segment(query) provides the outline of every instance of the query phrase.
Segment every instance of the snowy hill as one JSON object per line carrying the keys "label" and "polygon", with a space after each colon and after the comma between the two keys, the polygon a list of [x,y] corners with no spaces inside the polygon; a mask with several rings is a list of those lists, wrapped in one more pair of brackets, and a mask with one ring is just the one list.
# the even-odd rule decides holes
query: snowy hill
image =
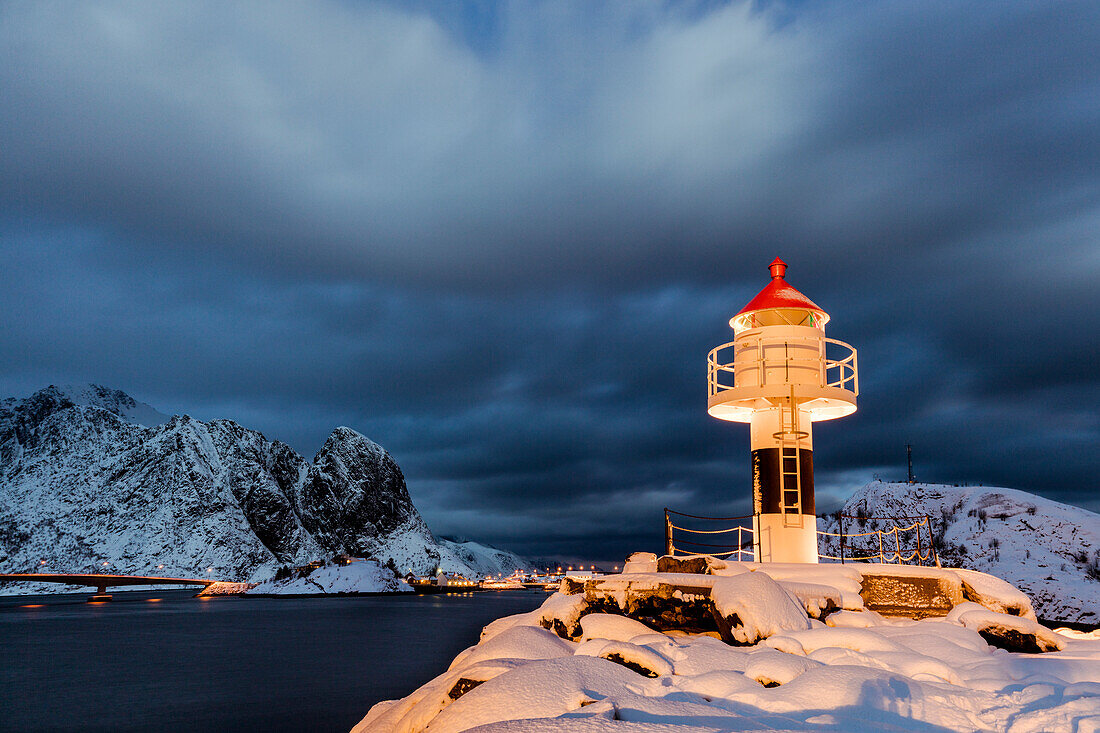
{"label": "snowy hill", "polygon": [[311,463],[287,446],[228,420],[199,421],[186,416],[168,417],[118,391],[92,385],[82,388],[46,388],[27,398],[0,401],[0,571],[114,572],[187,576],[211,575],[226,580],[263,580],[282,566],[295,566],[340,554],[393,560],[402,571],[428,572],[436,567],[472,575],[484,574],[490,569],[526,565],[518,556],[474,544],[457,546],[434,537],[411,502],[400,468],[383,448],[349,428],[336,428]]}
{"label": "snowy hill", "polygon": [[464,565],[471,568],[475,576],[510,575],[516,570],[529,570],[534,567],[532,563],[508,551],[467,540],[458,541],[447,538],[437,538],[442,548],[442,557],[450,563],[456,565]]}
{"label": "snowy hill", "polygon": [[[1005,579],[1030,595],[1039,618],[1093,624],[1100,623],[1100,514],[1013,489],[990,487],[960,487],[932,484],[885,483],[874,481],[856,492],[846,503],[843,512],[853,515],[930,515],[943,565],[983,571]],[[835,533],[837,524],[834,517],[821,517],[820,528]],[[884,528],[869,520],[866,528]]]}

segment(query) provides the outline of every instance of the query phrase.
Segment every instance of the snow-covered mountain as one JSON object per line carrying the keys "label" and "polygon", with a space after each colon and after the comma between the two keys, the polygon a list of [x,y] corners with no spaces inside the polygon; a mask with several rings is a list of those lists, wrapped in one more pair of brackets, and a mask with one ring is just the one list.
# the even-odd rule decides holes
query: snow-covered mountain
{"label": "snow-covered mountain", "polygon": [[340,554],[393,560],[401,571],[428,572],[437,568],[473,575],[508,571],[528,564],[516,555],[471,543],[461,544],[435,539],[411,501],[400,468],[384,449],[348,427],[336,428],[310,463],[287,445],[227,420],[199,421],[183,415],[170,418],[116,390],[93,385],[76,388],[48,387],[27,398],[0,400],[0,571],[112,572],[186,576],[210,575],[227,580],[262,580],[281,567],[299,565]]}
{"label": "snow-covered mountain", "polygon": [[528,571],[538,566],[531,561],[520,557],[511,552],[469,540],[454,540],[442,537],[437,539],[441,546],[441,557],[445,560],[444,569],[449,565],[464,565],[470,568],[475,576],[510,575],[516,570]]}
{"label": "snow-covered mountain", "polygon": [[[843,511],[849,515],[882,516],[930,515],[942,565],[983,571],[1000,577],[1029,594],[1039,618],[1093,624],[1100,623],[1100,515],[1076,506],[1067,505],[1018,490],[981,486],[960,487],[947,485],[874,482],[857,491],[846,503]],[[819,518],[820,530],[837,532],[837,520],[832,516]],[[885,528],[890,525],[868,519],[859,531]]]}

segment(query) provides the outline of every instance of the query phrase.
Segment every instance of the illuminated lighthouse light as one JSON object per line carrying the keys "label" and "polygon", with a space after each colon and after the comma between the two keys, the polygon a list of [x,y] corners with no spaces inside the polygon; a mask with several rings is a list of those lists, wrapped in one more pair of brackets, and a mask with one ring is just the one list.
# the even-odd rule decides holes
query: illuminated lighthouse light
{"label": "illuminated lighthouse light", "polygon": [[825,325],[831,318],[821,308],[785,281],[786,264],[777,257],[770,265],[772,281],[730,321],[736,339],[715,348],[708,354],[708,411],[714,418],[749,423],[754,511],[754,556],[760,562],[814,562],[818,561],[813,469],[812,422],[840,418],[855,411],[858,386],[856,351],[849,344],[825,337]]}

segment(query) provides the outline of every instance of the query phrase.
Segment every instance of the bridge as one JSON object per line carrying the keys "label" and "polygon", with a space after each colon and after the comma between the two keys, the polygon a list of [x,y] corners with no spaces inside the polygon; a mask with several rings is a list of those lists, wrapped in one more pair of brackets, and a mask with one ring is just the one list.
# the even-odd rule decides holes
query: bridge
{"label": "bridge", "polygon": [[102,602],[111,600],[111,595],[107,594],[107,588],[112,587],[152,585],[198,585],[205,588],[218,581],[211,579],[198,579],[144,576],[91,574],[15,573],[17,574],[0,574],[0,582],[42,582],[93,587],[97,588],[97,593],[88,599],[93,602]]}

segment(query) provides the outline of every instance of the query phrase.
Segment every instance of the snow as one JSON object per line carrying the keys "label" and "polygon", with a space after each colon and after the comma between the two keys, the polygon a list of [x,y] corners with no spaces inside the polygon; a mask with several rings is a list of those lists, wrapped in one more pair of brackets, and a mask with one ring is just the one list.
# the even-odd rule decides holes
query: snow
{"label": "snow", "polygon": [[457,733],[468,730],[478,725],[517,718],[517,701],[522,701],[523,718],[549,718],[580,709],[586,704],[604,699],[620,691],[640,690],[645,678],[621,665],[602,659],[585,656],[569,656],[560,658],[535,661],[500,675],[464,695],[443,710],[431,723],[431,733]]}
{"label": "snow", "polygon": [[657,571],[657,557],[654,553],[640,552],[636,552],[628,557],[623,569],[623,573],[653,573]]}
{"label": "snow", "polygon": [[761,649],[749,656],[744,671],[744,675],[766,687],[776,686],[787,683],[808,670],[821,666],[821,662],[804,657],[767,649]]}
{"label": "snow", "polygon": [[[919,620],[889,617],[865,610],[834,610],[821,622],[810,619],[803,599],[836,594],[859,577],[858,570],[840,566],[820,566],[802,573],[783,568],[692,578],[710,589],[716,607],[746,622],[745,639],[760,639],[752,646],[729,646],[711,633],[658,632],[637,621],[610,613],[587,613],[584,593],[552,595],[537,611],[493,621],[482,634],[482,641],[457,657],[450,670],[402,700],[378,703],[355,731],[528,733],[674,733],[771,730],[808,731],[978,731],[1001,730],[1023,733],[1100,730],[1100,634],[1057,633],[1035,627],[1033,619],[996,610],[1019,611],[1011,602],[1015,594],[981,576],[975,581],[988,605],[961,602],[949,616]],[[1061,651],[1036,654],[1011,653],[991,646],[979,632],[996,625],[1055,638]],[[639,573],[607,581],[616,593],[656,592],[671,582],[666,574]],[[564,632],[579,641],[558,638]]]}
{"label": "snow", "polygon": [[787,594],[798,601],[803,607],[809,616],[816,619],[822,617],[825,613],[842,607],[844,602],[844,594],[831,586],[820,584],[789,581],[782,581],[778,584]]}
{"label": "snow", "polygon": [[484,682],[504,673],[522,666],[526,660],[512,659],[499,659],[468,666],[460,670],[450,670],[435,678],[404,699],[382,702],[375,705],[365,719],[354,728],[358,731],[400,731],[407,732],[423,730],[452,700],[451,693],[462,679]]}
{"label": "snow", "polygon": [[753,643],[786,630],[810,629],[810,624],[806,613],[779,584],[768,575],[761,573],[743,573],[732,577],[719,577],[713,586],[711,595],[716,611],[727,620],[735,616],[739,623],[730,632],[739,643]]}
{"label": "snow", "polygon": [[710,670],[743,671],[748,662],[748,654],[740,648],[732,647],[715,638],[706,636],[690,636],[686,642],[681,638],[673,638],[666,634],[655,634],[644,637],[636,637],[630,642],[653,649],[672,662],[674,674],[687,677],[705,674]]}
{"label": "snow", "polygon": [[867,628],[873,626],[882,625],[886,623],[885,619],[880,615],[873,611],[860,611],[842,610],[829,615],[825,622],[829,627],[848,628]]}
{"label": "snow", "polygon": [[247,592],[254,595],[300,595],[410,592],[414,591],[405,581],[397,578],[390,570],[371,560],[361,560],[345,565],[328,564],[317,569],[303,577],[294,577],[281,580],[272,579],[259,584]]}
{"label": "snow", "polygon": [[597,657],[621,664],[648,677],[657,677],[672,674],[673,665],[669,659],[651,648],[625,641],[610,641],[602,639],[594,639],[579,645],[574,654]]}
{"label": "snow", "polygon": [[529,626],[515,626],[462,652],[455,658],[450,666],[449,671],[460,670],[478,662],[494,659],[521,659],[526,660],[554,658],[573,654],[576,644],[562,639],[552,632],[542,628]]}
{"label": "snow", "polygon": [[81,384],[79,385],[65,385],[55,389],[62,395],[77,405],[98,407],[113,412],[125,421],[148,428],[164,424],[170,420],[171,416],[162,413],[146,403],[140,402],[121,391],[93,384]]}
{"label": "snow", "polygon": [[584,616],[580,620],[582,632],[581,640],[597,639],[627,641],[637,637],[641,637],[655,633],[644,624],[628,617],[609,614],[593,613]]}

